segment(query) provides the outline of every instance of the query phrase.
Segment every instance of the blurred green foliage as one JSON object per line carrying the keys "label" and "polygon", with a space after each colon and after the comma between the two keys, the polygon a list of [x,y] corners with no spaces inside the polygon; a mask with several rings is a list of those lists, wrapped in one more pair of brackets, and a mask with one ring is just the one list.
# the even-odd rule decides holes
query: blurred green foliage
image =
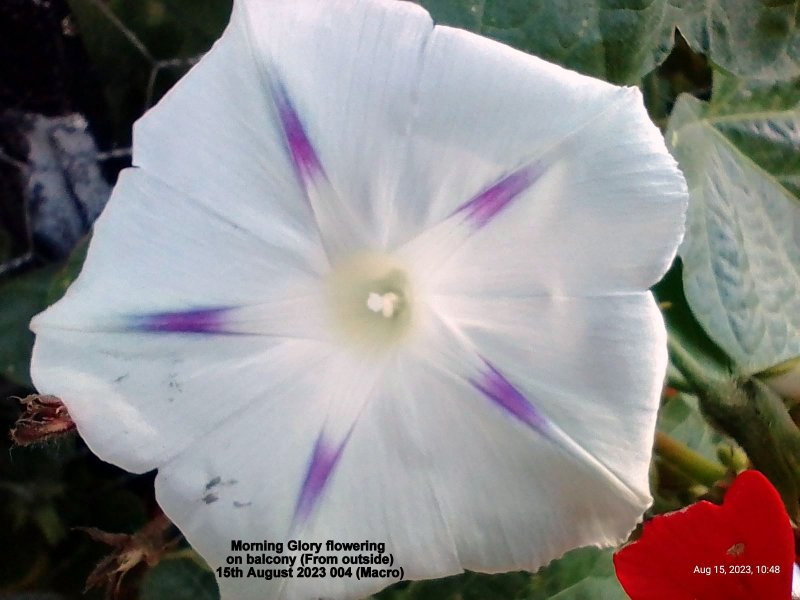
{"label": "blurred green foliage", "polygon": [[421,3],[441,22],[472,30],[581,72],[617,83],[638,84],[641,78],[664,61],[672,48],[676,28],[694,51],[707,55],[713,64],[738,76],[771,81],[800,75],[800,30],[796,21],[797,7],[794,1],[732,0],[571,0],[556,2],[541,0],[425,0]]}
{"label": "blurred green foliage", "polygon": [[3,333],[0,343],[0,372],[8,381],[28,387],[32,387],[29,372],[30,357],[34,337],[27,326],[32,317],[48,306],[49,292],[58,267],[48,266],[12,279],[0,286],[0,329]]}
{"label": "blurred green foliage", "polygon": [[187,558],[164,560],[146,573],[141,582],[140,600],[215,600],[219,597],[212,572],[202,567],[192,560]]}
{"label": "blurred green foliage", "polygon": [[112,0],[108,2],[95,0],[69,0],[84,42],[104,84],[107,102],[117,141],[121,146],[130,145],[131,125],[147,107],[151,106],[217,39],[226,25],[231,7],[231,0],[142,0],[138,1]]}

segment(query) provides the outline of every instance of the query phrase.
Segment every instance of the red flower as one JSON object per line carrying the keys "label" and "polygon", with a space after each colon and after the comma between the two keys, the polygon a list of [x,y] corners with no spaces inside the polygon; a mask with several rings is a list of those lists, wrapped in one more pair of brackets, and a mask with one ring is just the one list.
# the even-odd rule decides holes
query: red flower
{"label": "red flower", "polygon": [[721,507],[703,500],[683,510],[656,517],[645,524],[641,538],[615,553],[614,560],[617,575],[624,589],[633,600],[790,600],[794,554],[794,543],[792,527],[779,494],[766,478],[757,471],[747,471],[738,476],[728,491]]}

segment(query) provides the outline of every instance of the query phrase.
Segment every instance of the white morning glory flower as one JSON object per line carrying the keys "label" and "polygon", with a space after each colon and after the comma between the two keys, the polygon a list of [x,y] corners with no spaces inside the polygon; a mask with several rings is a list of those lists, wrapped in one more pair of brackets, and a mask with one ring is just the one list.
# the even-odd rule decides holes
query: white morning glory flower
{"label": "white morning glory flower", "polygon": [[800,568],[796,562],[793,566],[792,585],[792,599],[795,600],[800,598]]}
{"label": "white morning glory flower", "polygon": [[[156,492],[163,509],[213,567],[225,564],[233,540],[383,542],[406,579],[440,577],[468,569],[491,572],[538,567],[575,546],[616,544],[628,534],[651,501],[647,477],[657,404],[667,361],[663,322],[648,288],[666,272],[683,232],[685,183],[636,91],[585,77],[463,31],[439,26],[416,4],[392,0],[238,0],[230,26],[209,54],[134,128],[134,169],[125,171],[98,223],[82,274],[62,300],[35,319],[36,344],[31,374],[40,392],[61,396],[89,447],[102,458],[134,473],[157,469]],[[395,578],[220,579],[223,599],[360,598],[393,582]]]}

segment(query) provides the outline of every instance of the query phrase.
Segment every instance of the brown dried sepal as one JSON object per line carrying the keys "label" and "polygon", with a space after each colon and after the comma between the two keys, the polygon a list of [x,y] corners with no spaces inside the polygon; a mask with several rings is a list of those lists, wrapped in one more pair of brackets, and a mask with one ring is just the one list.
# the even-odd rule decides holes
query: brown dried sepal
{"label": "brown dried sepal", "polygon": [[33,394],[19,399],[24,407],[24,411],[11,431],[11,438],[18,446],[25,446],[63,435],[75,429],[75,425],[62,401],[58,397],[50,395],[39,395]]}
{"label": "brown dried sepal", "polygon": [[180,536],[169,537],[172,524],[166,516],[161,514],[132,535],[108,533],[93,527],[78,527],[77,529],[86,533],[93,539],[113,547],[112,553],[103,559],[87,578],[84,593],[94,588],[104,588],[106,600],[120,598],[122,581],[126,574],[138,567],[152,567],[159,563],[163,556],[180,542]]}

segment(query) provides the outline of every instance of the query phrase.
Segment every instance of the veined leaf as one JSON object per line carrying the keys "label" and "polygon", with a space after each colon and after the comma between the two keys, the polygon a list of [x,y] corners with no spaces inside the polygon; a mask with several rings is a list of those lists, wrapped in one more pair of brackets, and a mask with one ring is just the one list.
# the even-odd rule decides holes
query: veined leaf
{"label": "veined leaf", "polygon": [[795,183],[800,164],[800,107],[758,110],[735,100],[735,92],[709,106],[689,96],[681,96],[673,112],[667,134],[668,143],[686,175],[691,197],[685,239],[680,251],[684,266],[683,274],[685,293],[694,314],[712,339],[728,353],[744,374],[753,374],[800,355],[800,199]]}

